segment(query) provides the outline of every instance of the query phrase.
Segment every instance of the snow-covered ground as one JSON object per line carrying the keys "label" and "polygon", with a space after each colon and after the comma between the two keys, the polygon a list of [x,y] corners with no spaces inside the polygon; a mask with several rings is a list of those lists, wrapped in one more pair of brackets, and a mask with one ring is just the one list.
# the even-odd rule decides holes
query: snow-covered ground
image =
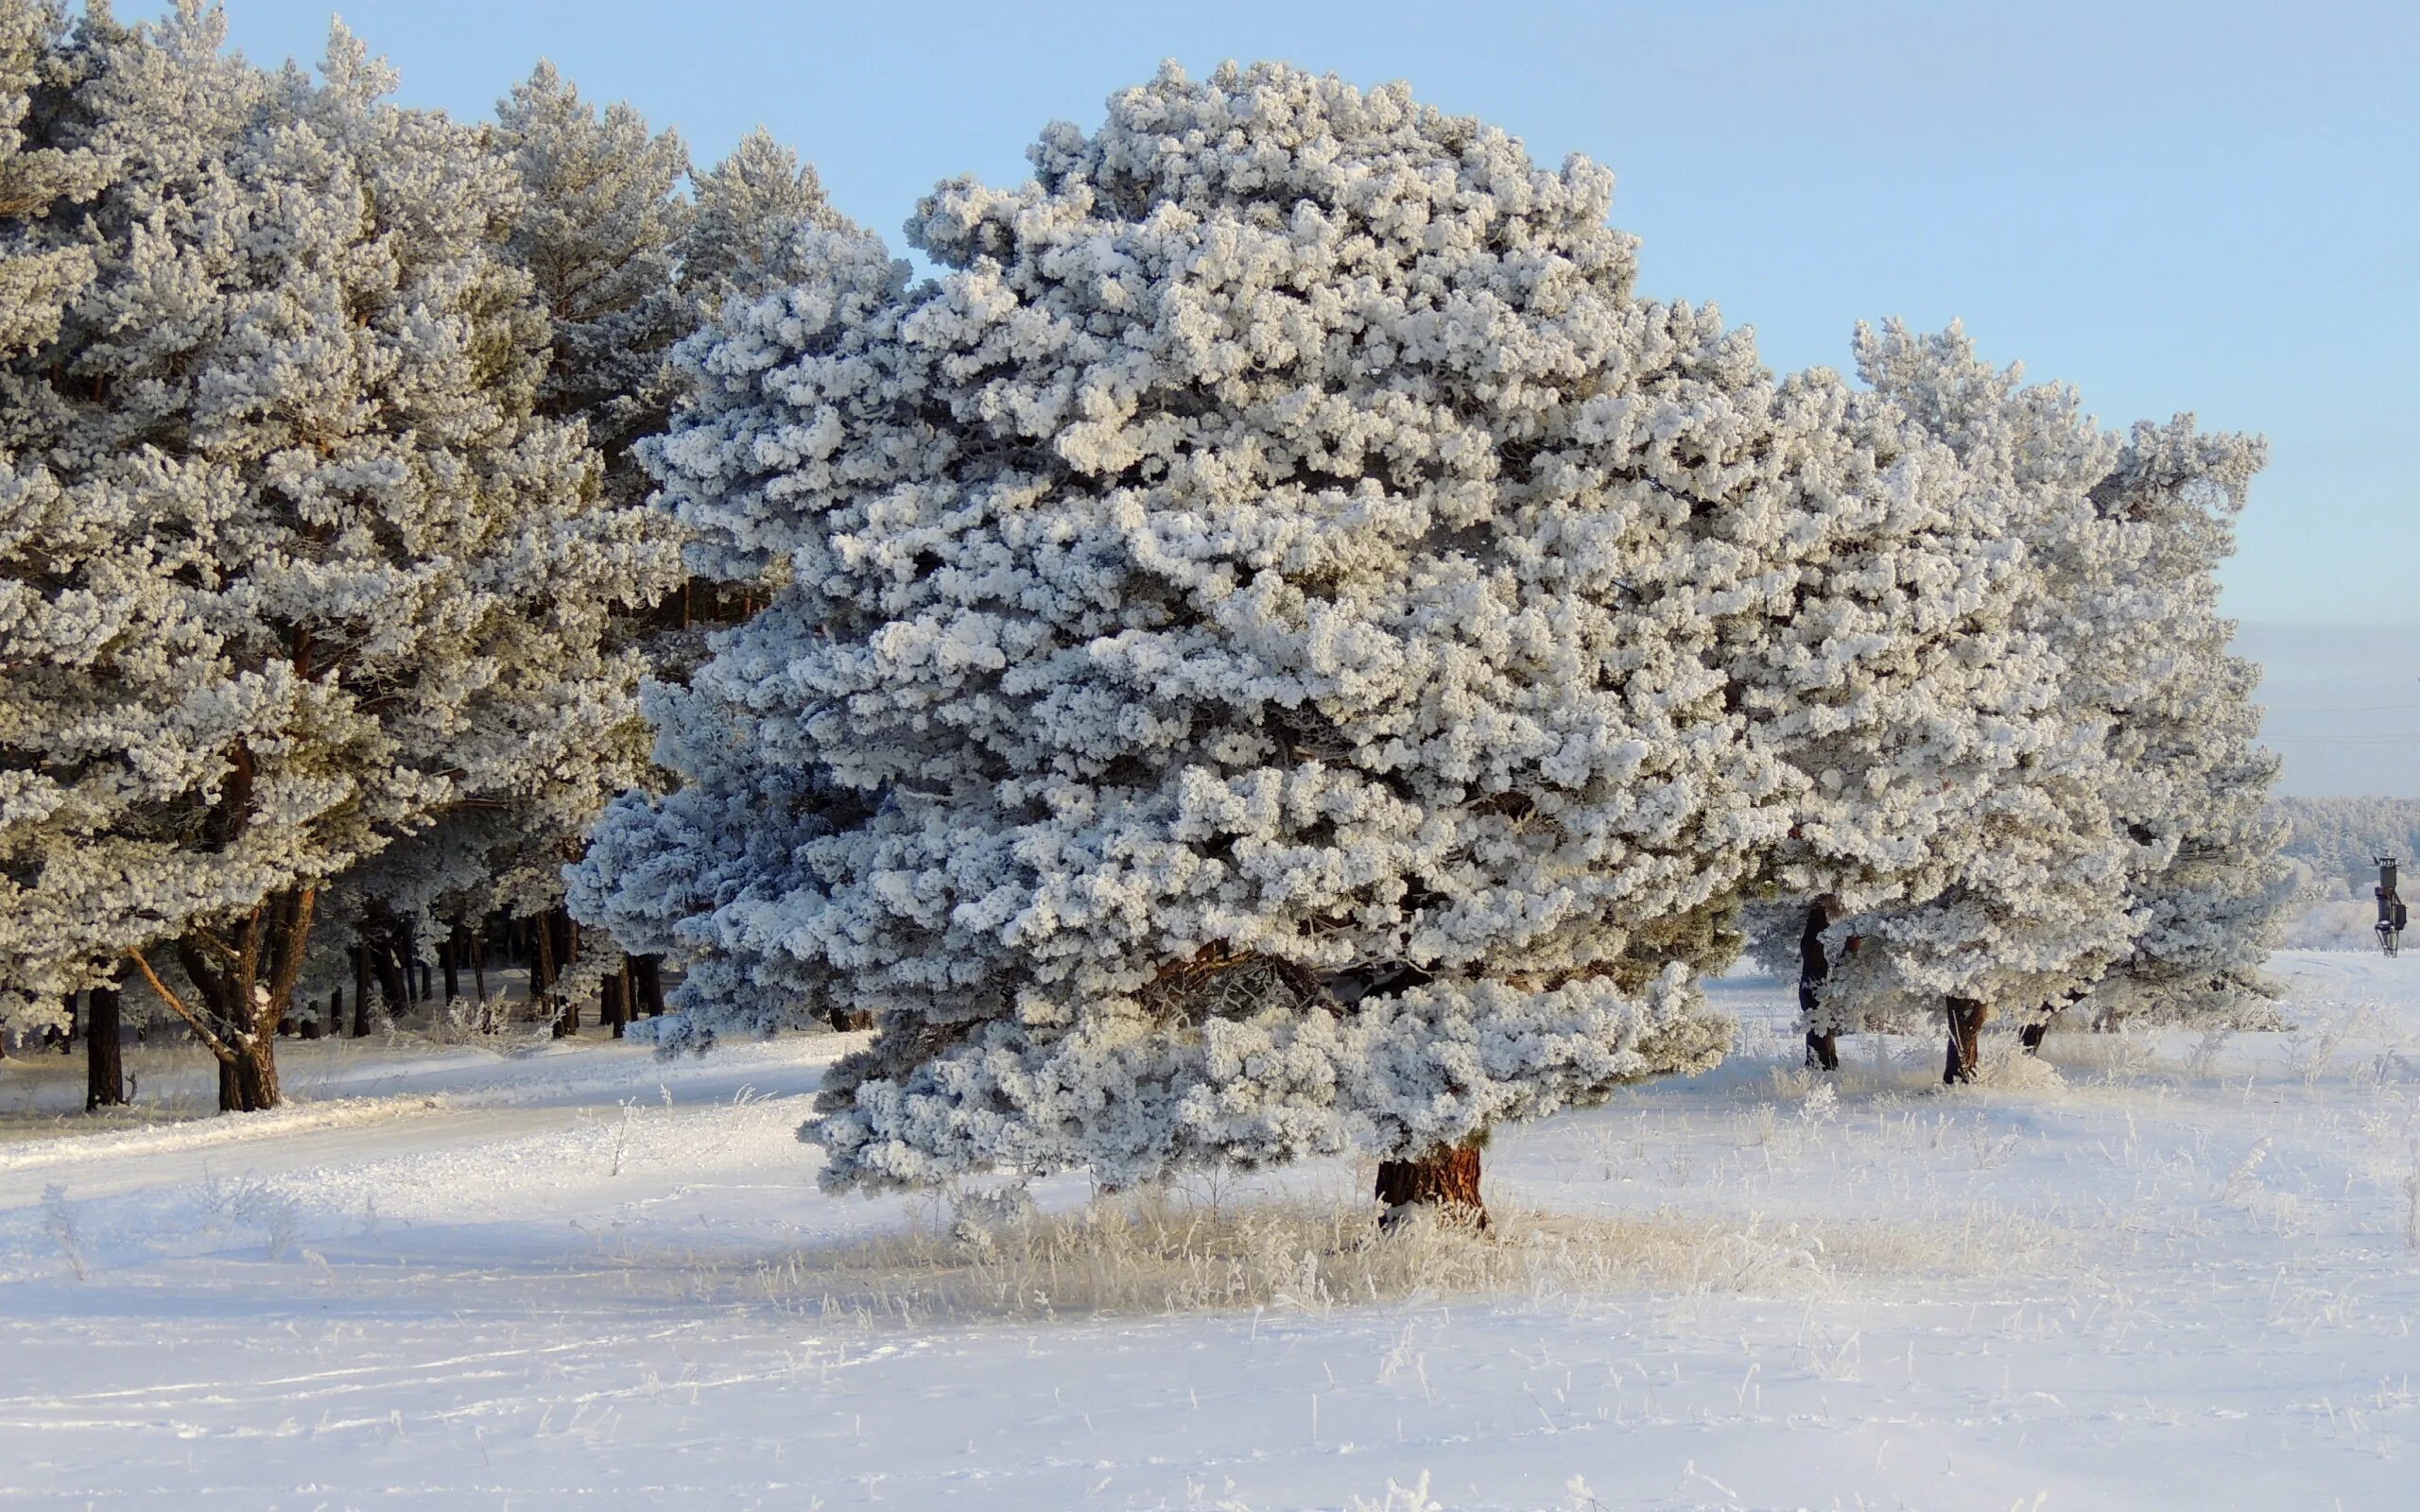
{"label": "snow-covered ground", "polygon": [[[1010,1315],[879,1317],[818,1291],[815,1254],[918,1218],[911,1203],[824,1198],[794,1129],[838,1040],[811,1036],[673,1064],[600,1041],[522,1054],[297,1042],[281,1047],[295,1108],[249,1120],[167,1120],[206,1090],[200,1064],[138,1054],[142,1108],[100,1125],[73,1113],[81,1070],[61,1057],[0,1064],[0,1504],[211,1507],[639,1506],[1152,1508],[2395,1508],[2419,1505],[2420,956],[2281,955],[2301,1032],[2226,1039],[2055,1036],[2046,1071],[2009,1064],[1988,1088],[1943,1092],[1934,1043],[1856,1040],[1831,1090],[1799,1073],[1783,993],[1769,981],[1721,985],[1744,1022],[1741,1049],[1720,1072],[1499,1135],[1486,1159],[1508,1245],[1549,1213],[1608,1216],[1699,1236],[1686,1264],[1647,1285],[1353,1304],[1323,1294],[1312,1255],[1294,1300],[1245,1312],[1087,1317],[1024,1297]],[[1340,1164],[1292,1178],[1340,1193],[1360,1177]],[[1045,1204],[1080,1202],[1080,1183],[1060,1180]]]}

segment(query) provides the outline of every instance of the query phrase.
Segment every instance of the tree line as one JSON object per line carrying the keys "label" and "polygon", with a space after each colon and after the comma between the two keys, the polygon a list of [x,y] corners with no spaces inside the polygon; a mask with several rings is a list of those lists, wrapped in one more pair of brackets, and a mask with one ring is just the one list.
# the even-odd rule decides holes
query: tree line
{"label": "tree line", "polygon": [[[563,912],[562,868],[608,797],[660,782],[636,698],[642,677],[678,678],[700,656],[705,627],[746,609],[749,591],[690,577],[678,523],[651,507],[633,444],[661,426],[675,398],[667,354],[722,300],[772,280],[791,231],[833,218],[811,169],[760,132],[707,171],[625,106],[598,109],[543,65],[481,125],[393,105],[391,74],[339,26],[318,72],[257,67],[229,50],[219,10],[187,4],[155,26],[10,0],[0,23],[0,743],[9,756],[0,813],[0,1010],[21,1030],[111,1016],[128,988],[182,1021],[220,1063],[222,1108],[274,1107],[277,1027],[333,1032],[368,1032],[374,996],[393,1015],[425,999],[429,965],[475,977],[509,948],[558,1029],[576,1029],[587,995],[614,1025],[662,1001],[661,957],[630,954]],[[96,1072],[95,1101],[121,1095]]]}

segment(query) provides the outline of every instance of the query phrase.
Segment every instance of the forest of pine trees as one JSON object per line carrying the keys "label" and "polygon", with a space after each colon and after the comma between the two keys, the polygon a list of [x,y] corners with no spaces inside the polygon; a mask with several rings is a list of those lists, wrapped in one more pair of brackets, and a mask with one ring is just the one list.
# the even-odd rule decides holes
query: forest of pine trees
{"label": "forest of pine trees", "polygon": [[647,1029],[667,1050],[815,1024],[871,1030],[828,1076],[808,1133],[838,1188],[1087,1167],[1112,1188],[1197,1163],[1257,1166],[1353,1148],[1379,1157],[1382,1198],[1479,1210],[1479,1151],[1493,1128],[1720,1061],[1731,1032],[1699,987],[1753,942],[1800,981],[1810,1063],[1834,1066],[1840,1034],[1931,1024],[1952,1083],[1975,1077],[1985,1026],[2253,1022],[2277,992],[2259,970],[2292,892],[2246,663],[2216,587],[2264,446],[2177,418],[2108,428],[2075,391],[1986,358],[1962,330],[1858,329],[1841,371],[1774,372],[1713,307],[1646,299],[1600,166],[1542,167],[1495,126],[1278,64],[1160,77],[1114,95],[1098,125],[1044,127],[1025,184],[938,183],[892,245],[832,210],[810,165],[760,131],[717,163],[541,64],[479,124],[394,104],[394,77],[340,27],[317,72],[259,67],[231,51],[217,9],[190,2],[156,25],[0,0],[0,1020],[20,1036],[75,1029],[91,1050],[91,1105],[119,1102],[118,1022],[190,1038],[217,1060],[224,1110],[277,1107],[280,1035],[370,1035],[450,1015],[562,1035]]}

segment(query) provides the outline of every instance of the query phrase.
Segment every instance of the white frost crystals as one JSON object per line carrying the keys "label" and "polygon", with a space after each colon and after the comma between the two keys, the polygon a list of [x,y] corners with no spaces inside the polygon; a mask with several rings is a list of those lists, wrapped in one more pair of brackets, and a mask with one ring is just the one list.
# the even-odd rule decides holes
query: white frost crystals
{"label": "white frost crystals", "polygon": [[1544,173],[1503,132],[1377,92],[1266,65],[1123,92],[1098,134],[1055,126],[1032,150],[1037,179],[1012,193],[953,180],[921,205],[910,237],[945,273],[912,288],[872,238],[822,231],[813,279],[724,316],[684,356],[711,383],[654,455],[700,568],[751,578],[786,558],[788,584],[681,690],[659,694],[660,758],[686,785],[611,811],[574,882],[573,905],[639,948],[673,947],[700,963],[679,1005],[700,1034],[836,1011],[878,1014],[879,1035],[832,1074],[814,1133],[835,1184],[925,1182],[963,1169],[1090,1166],[1117,1184],[1188,1159],[1270,1161],[1353,1143],[1413,1153],[1644,1077],[1710,1065],[1728,1040],[1691,986],[1737,889],[1787,825],[1785,772],[1752,743],[1720,665],[1726,627],[1784,593],[1770,542],[1795,524],[1772,380],[1711,312],[1636,300],[1631,240],[1604,227],[1611,178],[1583,160]]}
{"label": "white frost crystals", "polygon": [[[1407,1160],[1468,1147],[1495,1125],[1717,1061],[1729,1040],[1695,983],[1733,955],[1743,898],[1833,894],[1878,941],[1841,994],[2044,996],[2093,978],[2122,954],[2174,858],[2177,771],[2137,791],[2110,739],[2120,692],[2159,673],[2069,643],[2166,601],[2085,591],[2101,524],[2089,492],[2118,455],[2066,396],[1977,366],[1962,336],[1861,335],[1865,391],[1824,370],[1776,381],[1712,310],[1637,299],[1632,240],[1605,226],[1611,177],[1582,159],[1544,172],[1503,132],[1377,91],[1266,64],[1121,92],[1098,132],[1051,127],[1016,191],[952,180],[919,205],[908,237],[943,272],[921,284],[869,233],[802,218],[779,259],[789,284],[735,299],[675,355],[686,402],[647,455],[697,571],[773,594],[683,687],[657,690],[658,754],[678,790],[617,802],[572,874],[571,905],[631,945],[688,961],[674,1043],[822,1019],[878,1029],[828,1077],[811,1138],[835,1186],[927,1185],[973,1171],[1086,1167],[1115,1186],[1196,1160],[1256,1165],[1355,1146]],[[2219,764],[2258,789],[2266,775],[2250,756]]]}
{"label": "white frost crystals", "polygon": [[123,28],[99,10],[43,42],[49,86],[30,125],[54,159],[107,170],[32,226],[9,219],[10,247],[40,237],[87,249],[94,273],[32,327],[47,337],[6,354],[6,493],[0,496],[0,727],[11,765],[0,846],[0,982],[41,995],[106,980],[138,948],[186,979],[198,1031],[235,1074],[221,1089],[229,1108],[274,1105],[273,1030],[300,974],[319,887],[350,866],[463,806],[537,808],[627,780],[639,660],[607,643],[610,619],[677,582],[677,555],[651,515],[600,497],[597,458],[577,429],[532,413],[546,364],[547,320],[502,250],[519,192],[481,130],[387,103],[389,75],[339,30],[316,82],[300,67],[268,74],[224,51],[224,19],[192,3],[157,26]]}

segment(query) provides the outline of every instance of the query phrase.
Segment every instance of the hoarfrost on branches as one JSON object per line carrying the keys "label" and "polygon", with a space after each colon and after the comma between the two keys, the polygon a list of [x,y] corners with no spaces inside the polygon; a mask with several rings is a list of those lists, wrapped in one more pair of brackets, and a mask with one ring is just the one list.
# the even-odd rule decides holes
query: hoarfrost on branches
{"label": "hoarfrost on branches", "polygon": [[95,266],[46,341],[8,360],[12,474],[34,485],[12,495],[0,635],[0,702],[14,760],[1,842],[9,980],[46,991],[95,980],[128,952],[164,946],[187,978],[190,1020],[223,1063],[222,1102],[247,1108],[277,1101],[270,1035],[299,975],[320,885],[455,808],[556,803],[631,717],[637,660],[606,644],[611,615],[662,593],[676,564],[651,517],[600,497],[598,459],[575,429],[534,415],[549,326],[501,250],[521,205],[511,172],[476,130],[384,102],[390,76],[339,28],[316,82],[300,68],[267,74],[226,53],[218,12],[188,3],[157,27],[123,28],[95,11],[60,47],[77,87],[55,102],[54,146],[112,164],[111,180],[73,215]]}
{"label": "hoarfrost on branches", "polygon": [[[1603,224],[1610,180],[1584,160],[1535,169],[1512,138],[1416,103],[1282,68],[1226,69],[1201,84],[1172,70],[1116,97],[1092,135],[1061,125],[1032,149],[1036,176],[1013,192],[955,180],[924,203],[909,236],[945,272],[913,287],[870,237],[825,232],[810,272],[774,296],[728,308],[684,356],[701,378],[694,404],[652,455],[696,565],[788,583],[686,689],[661,696],[659,756],[686,784],[661,802],[626,801],[574,878],[574,906],[712,965],[683,990],[692,1034],[765,1028],[808,1013],[870,1011],[875,1041],[828,1081],[816,1125],[835,1184],[923,1182],[977,1167],[1092,1165],[1107,1181],[1138,1179],[1181,1160],[1276,1160],[1358,1143],[1389,1154],[1448,1144],[1633,1080],[1711,1064],[1727,1029],[1703,1009],[1693,973],[1736,947],[1726,924],[1739,889],[1770,866],[1817,774],[1757,720],[1909,717],[1850,686],[1884,650],[1858,616],[1954,612],[2015,570],[1951,483],[1964,465],[1883,404],[1868,409],[1835,378],[1775,383],[1711,310],[1638,301],[1632,244]],[[1909,566],[1954,606],[1889,607],[1900,538],[1989,546],[1984,560],[1952,563],[1946,545]],[[1830,627],[1785,650],[1763,644],[1818,583]],[[1928,819],[1898,819],[1865,868],[1884,897],[1891,844],[1921,848]],[[1812,841],[1793,865],[1856,869],[1846,840]],[[1978,771],[2007,760],[1987,730],[1959,737]]]}

